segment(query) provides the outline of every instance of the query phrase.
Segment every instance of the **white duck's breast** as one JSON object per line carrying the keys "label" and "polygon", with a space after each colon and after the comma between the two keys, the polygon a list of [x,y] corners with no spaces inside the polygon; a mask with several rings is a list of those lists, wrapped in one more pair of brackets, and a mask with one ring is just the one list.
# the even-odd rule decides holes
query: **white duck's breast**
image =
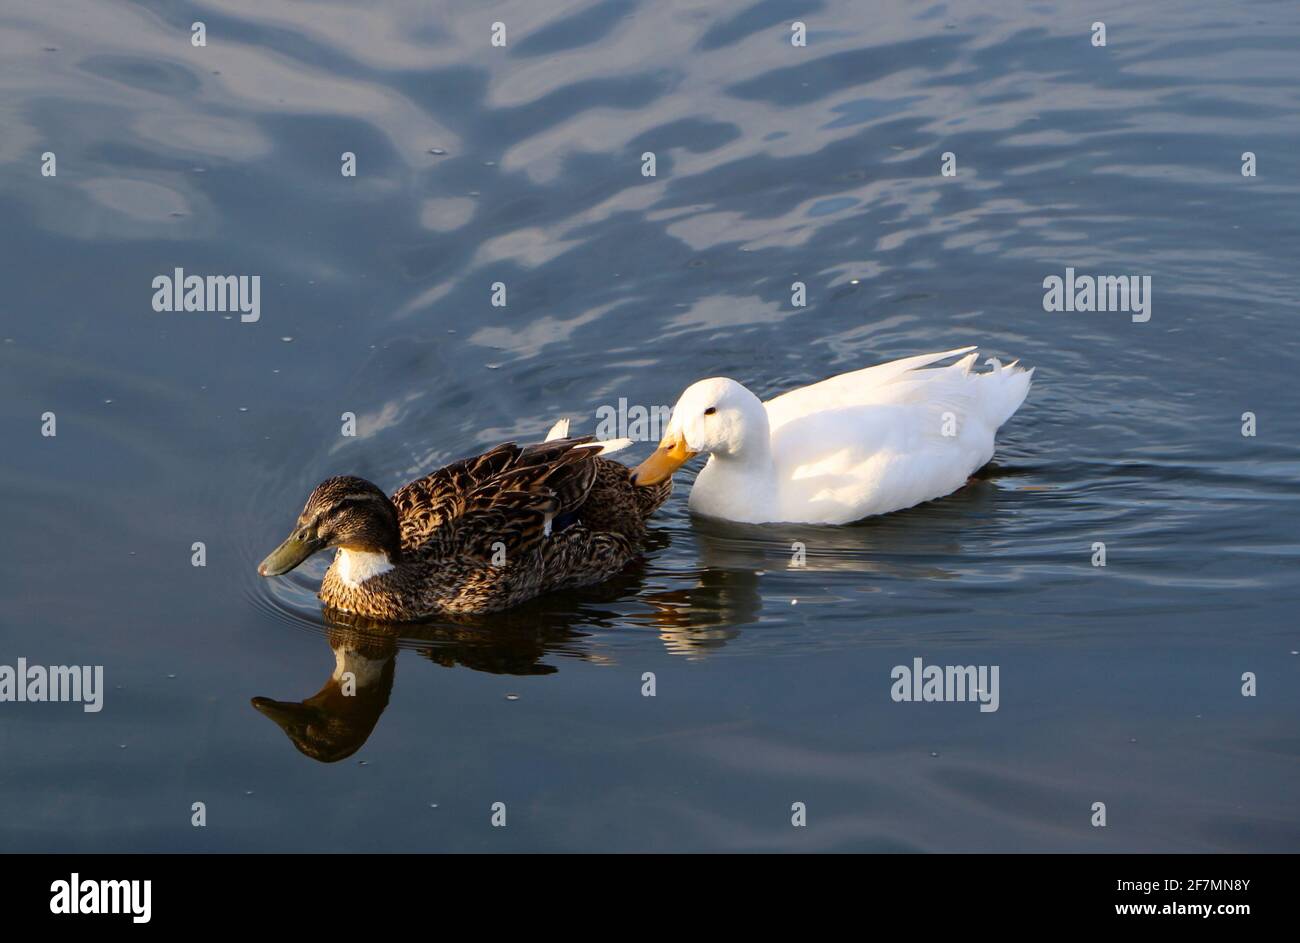
{"label": "white duck's breast", "polygon": [[738,462],[721,460],[712,456],[697,477],[690,494],[688,504],[693,513],[743,523],[763,523],[780,519],[776,502],[776,490],[770,471],[766,476],[752,467]]}

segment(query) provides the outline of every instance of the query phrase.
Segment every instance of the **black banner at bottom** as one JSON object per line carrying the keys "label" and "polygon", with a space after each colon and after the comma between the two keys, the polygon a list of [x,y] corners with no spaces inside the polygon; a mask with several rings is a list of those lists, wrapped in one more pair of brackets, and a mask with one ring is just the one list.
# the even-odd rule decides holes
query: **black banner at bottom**
{"label": "black banner at bottom", "polygon": [[635,924],[663,922],[677,900],[692,912],[726,903],[729,921],[747,908],[757,917],[787,908],[794,917],[815,906],[831,912],[848,906],[858,920],[924,917],[925,929],[982,927],[1042,927],[1045,918],[1067,926],[1213,927],[1229,931],[1262,917],[1283,918],[1294,864],[1290,856],[1045,856],[1041,855],[851,856],[618,856],[595,863],[582,856],[444,856],[339,854],[330,856],[257,855],[88,855],[8,856],[7,878],[0,886],[7,926],[64,924],[79,929],[251,929],[272,917],[297,929],[350,932],[408,925],[440,911],[479,912],[498,930],[514,918],[584,921],[603,912]]}

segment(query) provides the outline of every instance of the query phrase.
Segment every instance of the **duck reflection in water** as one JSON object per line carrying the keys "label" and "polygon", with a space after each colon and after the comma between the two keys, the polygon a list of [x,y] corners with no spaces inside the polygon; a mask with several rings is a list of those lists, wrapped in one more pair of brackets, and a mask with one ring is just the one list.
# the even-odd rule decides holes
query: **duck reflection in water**
{"label": "duck reflection in water", "polygon": [[335,669],[319,692],[301,701],[280,701],[265,697],[254,697],[251,703],[256,709],[279,725],[300,752],[323,763],[336,762],[352,755],[365,743],[389,701],[395,673],[396,637],[371,636],[343,627],[332,627],[327,637],[335,658]]}
{"label": "duck reflection in water", "polygon": [[604,628],[614,627],[621,616],[596,604],[601,599],[614,600],[640,587],[641,568],[637,567],[606,585],[537,600],[504,614],[444,618],[435,623],[384,623],[326,609],[327,640],[334,653],[335,668],[318,693],[300,701],[282,701],[264,697],[252,698],[252,706],[279,725],[300,753],[327,764],[353,756],[366,742],[391,699],[398,649],[408,649],[443,667],[460,666],[489,673],[529,676],[554,674],[559,668],[542,660],[553,655],[599,661],[603,659],[584,644],[588,634],[577,627]]}
{"label": "duck reflection in water", "polygon": [[[992,498],[992,485],[964,489],[944,504],[924,506],[879,519],[867,526],[842,528],[794,525],[777,530],[699,519],[691,527],[699,559],[693,586],[668,589],[646,588],[647,570],[643,559],[606,584],[535,600],[515,610],[492,615],[448,617],[429,623],[383,623],[326,609],[327,635],[336,667],[319,692],[299,702],[253,697],[252,706],[279,725],[300,752],[323,763],[335,762],[355,754],[368,739],[390,699],[398,649],[412,649],[435,664],[500,674],[530,676],[554,674],[559,668],[542,660],[555,655],[597,663],[609,660],[587,642],[591,631],[626,629],[629,624],[654,628],[667,651],[693,658],[704,657],[739,636],[747,626],[759,623],[764,608],[763,573],[790,567],[792,543],[804,544],[808,551],[801,570],[810,574],[845,570],[883,578],[952,579],[955,575],[937,564],[961,555],[961,528],[954,529],[954,518],[978,528]],[[667,548],[668,533],[652,527],[645,540],[651,553]]]}
{"label": "duck reflection in water", "polygon": [[738,637],[749,626],[759,624],[785,572],[799,572],[797,593],[821,591],[824,585],[817,575],[862,574],[858,590],[873,593],[884,580],[951,580],[958,575],[941,564],[962,558],[964,528],[976,527],[993,505],[996,488],[980,478],[940,504],[925,505],[853,525],[836,527],[810,524],[751,525],[694,517],[690,533],[698,566],[678,576],[694,579],[694,585],[641,593],[640,601],[651,609],[631,616],[628,621],[656,628],[666,651],[689,658],[701,658]]}

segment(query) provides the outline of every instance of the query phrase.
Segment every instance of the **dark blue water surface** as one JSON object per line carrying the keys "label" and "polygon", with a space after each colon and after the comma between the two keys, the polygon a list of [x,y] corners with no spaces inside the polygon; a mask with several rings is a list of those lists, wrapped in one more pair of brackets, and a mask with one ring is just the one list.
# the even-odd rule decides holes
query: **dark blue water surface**
{"label": "dark blue water surface", "polygon": [[[1300,8],[1289,2],[1052,3],[672,2],[665,0],[349,3],[249,1],[4,3],[0,7],[0,485],[0,664],[104,665],[105,705],[0,703],[0,850],[463,850],[1300,851],[1300,595],[1297,250],[1300,246]],[[561,415],[589,434],[602,407],[668,405],[694,379],[729,374],[764,395],[887,359],[970,344],[1038,368],[1029,400],[1002,432],[994,467],[955,497],[853,527],[740,527],[691,519],[684,504],[693,469],[653,524],[645,561],[611,583],[468,624],[436,622],[387,636],[326,624],[314,595],[326,556],[275,582],[254,574],[322,477],[358,473],[388,488],[500,441],[537,439]],[[918,657],[934,665],[999,665],[1001,708],[892,702],[890,669]],[[260,317],[152,310],[152,280],[179,267],[196,274],[261,275]],[[1152,315],[1044,311],[1043,278],[1066,271],[1152,277]],[[338,659],[363,680],[358,698],[323,697],[272,724],[249,700],[304,701],[326,685]],[[808,306],[791,305],[791,282],[807,283]],[[807,23],[807,47],[790,44],[792,21]],[[492,22],[506,23],[507,46],[490,46]],[[340,174],[342,152],[356,154],[357,176]]]}

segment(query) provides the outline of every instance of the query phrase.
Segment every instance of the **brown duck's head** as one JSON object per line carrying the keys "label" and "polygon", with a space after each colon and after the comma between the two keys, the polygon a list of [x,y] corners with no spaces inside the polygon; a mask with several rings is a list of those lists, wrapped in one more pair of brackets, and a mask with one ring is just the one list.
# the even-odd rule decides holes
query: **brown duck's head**
{"label": "brown duck's head", "polygon": [[338,476],[326,480],[314,489],[288,538],[259,564],[258,573],[263,576],[277,576],[289,572],[317,551],[339,547],[350,550],[386,554],[391,562],[396,562],[400,553],[400,529],[397,510],[390,499],[373,483],[354,476]]}
{"label": "brown duck's head", "polygon": [[397,642],[396,636],[378,636],[331,625],[327,636],[335,658],[335,669],[317,694],[299,701],[279,701],[264,697],[253,697],[252,706],[276,723],[302,754],[324,763],[335,762],[352,755],[364,745],[389,702],[393,684]]}

